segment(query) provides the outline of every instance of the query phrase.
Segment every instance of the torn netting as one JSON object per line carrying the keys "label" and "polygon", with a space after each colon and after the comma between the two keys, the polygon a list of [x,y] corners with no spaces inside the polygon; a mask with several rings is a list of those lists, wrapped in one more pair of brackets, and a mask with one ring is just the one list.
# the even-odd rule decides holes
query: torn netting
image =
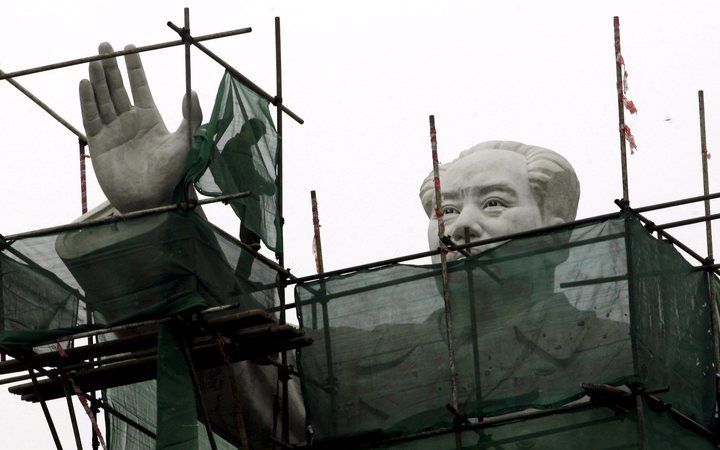
{"label": "torn netting", "polygon": [[195,136],[195,141],[188,157],[188,171],[185,181],[192,181],[199,192],[210,197],[250,191],[251,196],[234,200],[229,203],[244,226],[262,238],[269,249],[282,254],[282,234],[278,209],[276,185],[278,138],[268,107],[269,102],[226,72],[219,87],[210,121],[199,128]]}

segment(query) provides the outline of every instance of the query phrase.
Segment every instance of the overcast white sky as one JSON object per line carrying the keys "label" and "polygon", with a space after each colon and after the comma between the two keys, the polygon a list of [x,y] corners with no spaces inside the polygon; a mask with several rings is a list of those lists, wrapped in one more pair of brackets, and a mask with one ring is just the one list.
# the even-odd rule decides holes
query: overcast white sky
{"label": "overcast white sky", "polygon": [[[274,16],[282,18],[284,101],[307,122],[301,127],[286,116],[284,141],[286,263],[296,275],[312,274],[310,189],[318,192],[326,270],[426,250],[426,219],[417,196],[419,185],[431,168],[427,115],[436,115],[440,159],[448,162],[464,149],[485,140],[508,139],[551,148],[566,156],[574,166],[582,183],[579,218],[617,210],[611,200],[621,197],[621,190],[612,24],[613,14],[621,17],[623,53],[629,73],[630,96],[640,113],[627,119],[641,149],[629,158],[631,202],[637,206],[701,194],[697,90],[705,89],[709,152],[716,155],[710,162],[711,192],[719,187],[720,139],[715,119],[720,117],[720,33],[716,32],[720,8],[713,1],[495,2],[366,1],[362,2],[285,1],[246,2],[143,1],[5,2],[0,10],[0,69],[8,72],[93,54],[99,42],[110,41],[118,50],[128,43],[144,45],[178,38],[165,24],[169,19],[181,26],[184,6],[191,7],[191,31],[197,35],[251,26],[253,33],[205,44],[270,93],[275,91]],[[0,82],[0,143],[1,161],[0,234],[9,234],[73,221],[80,213],[78,140],[7,83]],[[142,55],[155,99],[169,129],[177,127],[184,88],[183,49],[177,48]],[[3,425],[3,448],[53,448],[39,406],[25,404],[0,389],[0,421]],[[79,66],[16,79],[77,127],[82,128],[76,84],[88,71]],[[208,118],[222,70],[200,52],[193,51],[193,83]],[[702,225],[673,232],[702,254],[706,253]],[[209,213],[217,224],[235,234],[238,223],[231,211],[216,207]],[[702,214],[701,204],[654,216],[659,222]],[[89,165],[89,207],[105,200]],[[64,443],[73,446],[69,421],[60,425]],[[64,411],[64,402],[55,401],[54,410]]]}

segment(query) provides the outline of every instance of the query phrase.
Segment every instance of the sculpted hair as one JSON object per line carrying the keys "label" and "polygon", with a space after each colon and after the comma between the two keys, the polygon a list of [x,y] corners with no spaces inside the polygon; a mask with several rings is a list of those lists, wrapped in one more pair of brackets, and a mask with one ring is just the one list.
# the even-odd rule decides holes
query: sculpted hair
{"label": "sculpted hair", "polygon": [[[495,150],[502,150],[514,152],[523,155],[526,160],[530,186],[536,201],[541,208],[544,219],[555,217],[561,218],[565,222],[573,221],[576,216],[580,190],[579,182],[573,168],[567,160],[554,151],[540,147],[527,145],[512,141],[488,141],[476,145],[460,153],[459,157],[451,162],[440,166],[440,178],[450,165],[460,163],[464,157],[480,151]],[[430,218],[434,212],[434,194],[433,173],[431,172],[421,185],[420,196],[424,209]]]}

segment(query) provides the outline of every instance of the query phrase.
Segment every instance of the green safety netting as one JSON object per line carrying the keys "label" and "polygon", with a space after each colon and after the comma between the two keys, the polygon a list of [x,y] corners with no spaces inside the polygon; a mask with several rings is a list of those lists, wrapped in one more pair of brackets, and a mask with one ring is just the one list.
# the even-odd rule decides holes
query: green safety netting
{"label": "green safety netting", "polygon": [[[695,271],[669,244],[652,238],[634,219],[623,217],[529,238],[512,240],[482,254],[448,263],[450,314],[452,321],[459,411],[469,416],[490,417],[531,408],[552,408],[583,397],[582,384],[621,384],[627,381],[642,381],[648,388],[671,387],[665,397],[685,414],[707,427],[711,421],[714,404],[714,368],[707,275]],[[451,426],[454,419],[445,406],[451,402],[451,375],[439,265],[396,265],[299,285],[296,289],[303,328],[315,341],[313,346],[301,350],[299,361],[308,416],[318,442],[326,444],[351,438],[369,441]]]}
{"label": "green safety netting", "polygon": [[[276,305],[276,271],[250,255],[235,240],[193,212],[170,212],[9,242],[3,240],[0,263],[0,348],[13,354],[28,350],[36,344],[87,329],[86,311],[90,311],[94,319],[93,328],[162,317],[211,306],[237,305],[233,312],[256,308],[266,309]],[[148,439],[111,418],[108,422],[108,440],[117,448],[187,448],[188,443],[198,441],[201,448],[210,448],[203,444],[204,427],[197,422],[195,404],[179,346],[180,337],[163,329],[159,335],[158,396],[155,392],[155,382],[108,389],[105,399],[117,409],[158,434],[158,442],[146,447],[135,445]],[[214,429],[231,443],[240,442],[232,419],[234,403],[226,368],[203,370],[200,374],[201,390],[207,397]],[[173,409],[179,414],[172,420],[161,421],[157,428],[154,414]],[[256,401],[266,405],[267,415],[272,415],[272,394],[259,390],[258,395],[267,397]],[[276,369],[266,369],[266,384],[270,384],[274,393]],[[187,425],[181,434],[176,427],[178,420]],[[156,401],[165,406],[156,410]],[[243,362],[232,367],[236,372]],[[153,420],[147,418],[152,410]]]}
{"label": "green safety netting", "polygon": [[24,343],[28,345],[43,339],[42,332],[75,327],[86,322],[85,314],[78,314],[78,309],[92,310],[96,325],[108,325],[166,316],[180,311],[203,306],[238,304],[244,309],[272,307],[275,300],[275,272],[264,264],[258,263],[229,236],[193,212],[170,212],[49,235],[24,239],[5,245],[0,255],[2,286],[2,299],[0,347],[5,345],[4,337],[15,337],[13,331],[38,330],[38,338]]}
{"label": "green safety netting", "polygon": [[[566,450],[586,449],[601,450],[635,449],[640,448],[640,436],[637,419],[634,410],[624,413],[617,413],[607,408],[584,408],[560,414],[509,422],[504,424],[461,433],[462,449],[477,449],[498,450],[505,449]],[[665,414],[643,407],[643,428],[646,448],[656,450],[698,450],[715,448],[708,440],[680,426]],[[454,433],[447,433],[442,435],[400,443],[373,447],[378,449],[397,450],[456,450],[456,438]]]}
{"label": "green safety netting", "polygon": [[[275,412],[273,408],[277,392],[277,369],[273,366],[263,366],[250,362],[241,362],[232,365],[232,373],[240,390],[239,396],[250,449],[271,448],[270,433],[262,434],[256,430],[271,430]],[[240,448],[241,441],[235,421],[233,405],[234,399],[225,368],[200,371],[200,385],[204,401],[210,415],[216,442],[220,450]],[[142,425],[154,434],[158,431],[157,418],[157,382],[153,380],[146,382],[112,388],[104,391],[103,397],[112,408]],[[153,450],[159,448],[159,442],[112,414],[105,414],[108,443],[110,450]],[[200,449],[210,449],[204,425],[199,422],[192,422],[191,411],[181,416],[186,425],[194,423]],[[291,423],[291,436],[302,436],[302,413],[298,411],[299,402],[293,401],[291,393],[290,414],[295,419]],[[174,391],[174,399],[181,400],[180,407],[192,406],[192,389],[185,391]],[[170,430],[176,430],[174,425]]]}
{"label": "green safety netting", "polygon": [[185,180],[194,182],[198,191],[205,195],[216,196],[248,191],[252,193],[249,197],[232,200],[230,204],[244,226],[262,238],[268,247],[277,253],[282,253],[282,235],[276,190],[277,153],[279,137],[275,129],[268,107],[269,102],[226,72],[219,87],[210,121],[196,131],[194,144],[188,157],[189,169]]}
{"label": "green safety netting", "polygon": [[[113,388],[104,391],[103,397],[110,407],[143,426],[152,433],[157,433],[157,385],[156,380]],[[158,447],[156,440],[116,416],[112,414],[105,414],[108,448],[114,450],[154,450]],[[199,422],[195,422],[195,429],[198,441],[198,449],[211,449],[204,425]],[[233,450],[240,447],[231,444],[216,434],[215,440],[219,450]],[[182,398],[188,398],[186,393]]]}
{"label": "green safety netting", "polygon": [[[0,346],[7,349],[26,346],[29,339],[39,341],[48,330],[57,330],[57,336],[65,335],[73,331],[68,329],[81,324],[78,314],[82,293],[66,283],[52,271],[53,267],[45,268],[35,261],[39,256],[34,254],[34,246],[26,247],[23,252],[0,241],[0,325]],[[41,248],[46,239],[39,239],[35,244]]]}

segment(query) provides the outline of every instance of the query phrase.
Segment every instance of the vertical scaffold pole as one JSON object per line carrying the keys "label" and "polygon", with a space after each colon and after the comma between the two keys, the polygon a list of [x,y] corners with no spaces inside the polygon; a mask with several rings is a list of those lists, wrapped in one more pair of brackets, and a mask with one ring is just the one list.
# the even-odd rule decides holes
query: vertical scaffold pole
{"label": "vertical scaffold pole", "polygon": [[[708,156],[706,137],[705,115],[704,96],[704,92],[700,89],[698,92],[700,129],[701,147],[701,153],[703,177],[703,194],[708,197],[709,194]],[[706,220],[706,233],[708,258],[712,260],[713,258],[713,241],[712,237],[711,220]],[[704,199],[705,215],[708,216],[711,214],[710,203],[709,199]]]}
{"label": "vertical scaffold pole", "polygon": [[[337,424],[337,402],[336,398],[337,390],[337,379],[335,378],[333,362],[328,305],[325,297],[326,293],[325,278],[320,280],[321,286],[320,290],[323,325],[323,331],[327,369],[326,390],[330,396],[330,413],[333,418],[331,428],[332,432],[336,434]],[[316,257],[316,263],[318,274],[324,274],[324,263],[320,233],[320,225],[316,191],[311,190],[311,203],[313,220],[314,236],[314,249]],[[312,324],[314,329],[317,329],[317,300],[312,303]]]}
{"label": "vertical scaffold pole", "polygon": [[[97,418],[100,411],[97,405],[97,395],[96,391],[91,391],[90,396],[91,402],[90,407],[92,415],[92,420],[97,424]],[[98,435],[93,428],[92,431],[91,444],[93,450],[99,450],[100,446],[100,440]],[[89,326],[95,322],[89,305],[85,302],[86,314],[86,322]],[[87,344],[92,345],[94,341],[98,341],[98,337],[88,336]],[[94,362],[94,357],[89,360]]]}
{"label": "vertical scaffold pole", "polygon": [[634,386],[632,387],[635,406],[635,410],[637,419],[638,437],[638,450],[646,450],[646,443],[644,425],[645,420],[644,419],[643,400],[641,391],[644,389],[642,386]]}
{"label": "vertical scaffold pole", "polygon": [[[481,404],[482,396],[482,388],[480,370],[480,359],[478,345],[478,340],[477,319],[475,299],[474,282],[472,270],[468,264],[467,269],[468,298],[470,315],[470,321],[472,336],[473,362],[475,381],[475,393],[477,408]],[[464,244],[471,242],[469,227],[464,227]]]}
{"label": "vertical scaffold pole", "polygon": [[[0,332],[5,331],[5,316],[4,291],[5,289],[3,281],[4,275],[4,270],[3,265],[0,259],[0,314],[3,318],[0,321]],[[4,249],[5,240],[0,233],[0,252]],[[2,351],[0,351],[0,362],[6,361],[6,354]]]}
{"label": "vertical scaffold pole", "polygon": [[[191,125],[192,111],[192,94],[191,71],[191,56],[190,52],[191,46],[191,41],[186,37],[190,35],[190,22],[189,7],[184,7],[184,25],[183,30],[184,34],[183,39],[185,42],[184,47],[185,69],[185,94],[187,105],[187,111],[188,123],[187,136],[188,148],[192,148],[193,136],[193,130]],[[184,200],[188,203],[190,195],[190,185],[186,185],[184,188]]]}
{"label": "vertical scaffold pole", "polygon": [[41,404],[42,410],[47,422],[49,427],[57,450],[62,450],[63,448],[60,442],[58,434],[46,403],[40,392],[38,388],[38,384],[34,369],[30,366],[28,369],[30,377],[31,377],[36,397],[37,397]]}
{"label": "vertical scaffold pole", "polygon": [[[623,209],[629,208],[630,204],[625,129],[623,76],[622,69],[623,59],[621,51],[621,46],[619,16],[615,16],[613,20],[615,64],[616,68],[616,81],[618,112],[618,130],[620,141],[623,200]],[[628,280],[627,284],[630,315],[630,330],[634,372],[639,375],[637,336],[636,326],[637,320],[636,316],[638,308],[635,302],[634,261],[632,247],[631,225],[626,218],[624,222],[625,235],[624,239]],[[637,420],[637,428],[639,440],[639,448],[645,450],[643,410],[642,409],[642,398],[635,396]]]}
{"label": "vertical scaffold pole", "polygon": [[[451,379],[451,405],[456,411],[459,406],[457,382],[457,377],[453,336],[453,323],[451,307],[449,296],[449,280],[447,268],[447,259],[446,252],[442,251],[440,254],[441,262],[441,270],[443,286],[443,295],[447,341],[448,343],[449,363],[449,367]],[[445,231],[444,219],[442,209],[442,201],[441,186],[439,174],[439,164],[437,150],[437,140],[434,114],[429,116],[430,136],[433,168],[435,199],[435,216],[437,221],[439,245],[444,247],[442,243]],[[456,446],[458,450],[462,448],[461,434],[456,431]]]}
{"label": "vertical scaffold pole", "polygon": [[622,74],[620,32],[619,17],[615,16],[613,20],[614,28],[614,42],[617,89],[618,114],[619,122],[619,128],[618,128],[620,140],[622,178],[623,200],[627,203],[629,199],[628,174],[625,135],[624,131],[625,125],[624,116],[623,87]]}
{"label": "vertical scaffold pole", "polygon": [[189,343],[186,339],[182,339],[180,346],[184,358],[189,372],[196,402],[201,418],[204,423],[210,446],[212,450],[217,450],[217,445],[211,423],[200,386],[199,381]]}
{"label": "vertical scaffold pole", "polygon": [[63,388],[65,395],[67,404],[74,436],[76,444],[78,450],[83,450],[76,416],[74,407],[72,401],[72,392],[67,380],[63,380]]}
{"label": "vertical scaffold pole", "polygon": [[233,402],[233,409],[235,421],[235,425],[239,434],[240,444],[239,450],[249,450],[249,446],[244,418],[243,415],[240,392],[232,361],[224,350],[225,341],[222,336],[217,336],[218,345],[218,349],[222,359],[225,364],[225,369],[227,378],[230,385]]}
{"label": "vertical scaffold pole", "polygon": [[[625,211],[629,206],[628,177],[626,147],[624,130],[625,126],[624,117],[624,98],[622,74],[622,57],[621,50],[619,17],[615,16],[613,20],[615,57],[617,88],[619,127],[623,192],[623,201],[621,206]],[[631,232],[630,225],[627,219],[625,221],[625,244],[626,262],[628,277],[628,299],[630,311],[630,323],[633,358],[633,366],[636,372],[638,371],[638,357],[635,327],[634,325],[635,321],[634,315],[637,308],[634,302],[634,291],[635,287],[634,278],[634,269]]]}
{"label": "vertical scaffold pole", "polygon": [[[720,314],[718,308],[714,283],[714,278],[711,271],[707,271],[708,295],[708,300],[711,305],[711,320],[713,333],[714,353],[716,373],[720,371]],[[699,89],[698,94],[699,117],[701,148],[701,155],[703,182],[703,195],[709,196],[708,152],[707,147],[704,96],[704,92]],[[707,258],[707,264],[711,266],[714,262],[713,243],[711,221],[707,219],[706,224]],[[711,215],[710,200],[706,198],[704,202],[705,216]]]}
{"label": "vertical scaffold pole", "polygon": [[[320,275],[324,273],[324,266],[320,231],[320,227],[316,191],[312,189],[311,194],[311,202],[313,226],[314,233],[313,236],[313,247],[315,254],[315,258],[317,273]],[[317,305],[314,301],[311,308],[312,322],[312,328],[317,330]]]}
{"label": "vertical scaffold pole", "polygon": [[79,146],[80,168],[80,176],[81,198],[81,206],[82,214],[87,213],[87,199],[86,176],[86,165],[85,160],[87,156],[85,151],[87,143],[81,139],[79,139]]}
{"label": "vertical scaffold pole", "polygon": [[[284,218],[283,215],[283,141],[282,80],[281,45],[280,18],[275,16],[275,45],[276,67],[276,104],[278,144],[277,173],[278,212],[280,224],[280,238],[282,243],[283,239]],[[281,371],[282,393],[282,421],[281,436],[284,443],[289,444],[289,413],[288,382],[289,375],[287,361],[287,351],[283,351],[281,357],[282,366],[279,370]],[[281,309],[280,316],[280,321],[282,325],[286,322],[285,299],[285,281],[284,277],[280,276],[279,291],[279,297]],[[284,268],[284,253],[285,249],[283,244],[282,252],[277,255],[278,259],[279,265]]]}

